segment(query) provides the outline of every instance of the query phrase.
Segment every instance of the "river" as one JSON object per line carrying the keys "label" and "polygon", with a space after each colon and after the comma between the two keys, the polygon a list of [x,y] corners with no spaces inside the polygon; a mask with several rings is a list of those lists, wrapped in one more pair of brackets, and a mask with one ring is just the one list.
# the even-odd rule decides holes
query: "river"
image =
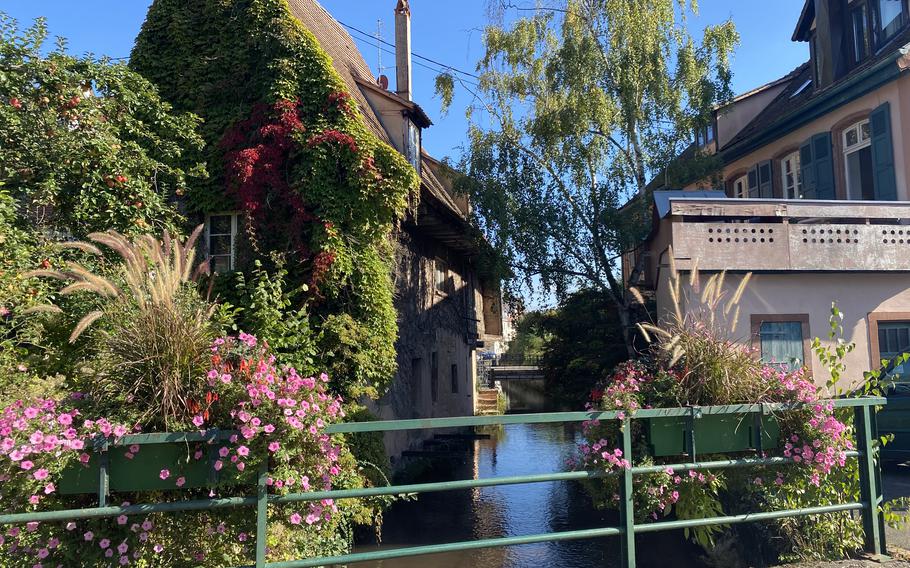
{"label": "river", "polygon": [[[361,544],[355,547],[355,552],[448,542],[534,534],[617,525],[618,519],[615,513],[596,511],[578,482],[548,482],[530,484],[480,488],[424,494],[414,501],[396,503],[385,515],[381,544]],[[492,437],[468,442],[463,458],[440,461],[416,481],[424,482],[547,473],[566,470],[566,460],[571,457],[580,438],[580,428],[576,425],[550,424],[516,424],[485,431]],[[598,539],[555,542],[439,554],[356,564],[357,568],[530,568],[551,567],[579,568],[619,566],[619,552],[617,536]],[[666,566],[671,557],[675,568],[685,568],[688,564],[682,559],[696,556],[678,533],[654,533],[639,537],[638,566]]]}

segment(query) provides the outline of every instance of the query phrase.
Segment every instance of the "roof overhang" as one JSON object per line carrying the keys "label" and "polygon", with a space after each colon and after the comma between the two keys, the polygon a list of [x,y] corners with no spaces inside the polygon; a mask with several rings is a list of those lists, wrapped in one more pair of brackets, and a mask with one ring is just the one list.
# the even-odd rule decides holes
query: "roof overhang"
{"label": "roof overhang", "polygon": [[723,150],[719,154],[725,163],[729,163],[821,117],[851,101],[856,99],[898,78],[910,68],[901,61],[910,56],[910,44],[906,44],[879,62],[828,88],[774,121],[755,135]]}
{"label": "roof overhang", "polygon": [[419,105],[383,88],[371,81],[367,80],[355,75],[354,80],[358,86],[385,97],[389,100],[399,105],[403,111],[411,118],[418,127],[422,128],[426,128],[432,125],[432,121]]}
{"label": "roof overhang", "polygon": [[812,24],[815,18],[815,0],[805,0],[802,10],[795,29],[791,38],[794,41],[809,41]]}

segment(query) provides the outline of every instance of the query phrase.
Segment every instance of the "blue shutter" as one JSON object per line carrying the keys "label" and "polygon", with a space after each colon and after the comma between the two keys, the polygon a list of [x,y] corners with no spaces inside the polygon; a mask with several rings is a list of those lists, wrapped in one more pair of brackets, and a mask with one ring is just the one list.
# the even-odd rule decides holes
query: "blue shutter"
{"label": "blue shutter", "polygon": [[835,199],[835,190],[834,171],[832,151],[832,141],[830,132],[824,132],[812,136],[811,140],[814,166],[815,170],[815,198],[831,200]]}
{"label": "blue shutter", "polygon": [[760,329],[761,353],[761,360],[766,363],[778,364],[786,369],[794,369],[802,366],[805,360],[805,355],[803,350],[802,323],[789,321],[791,322],[762,322]]}
{"label": "blue shutter", "polygon": [[893,201],[897,199],[890,116],[890,103],[885,102],[874,110],[870,116],[870,123],[874,188],[874,195],[876,200]]}
{"label": "blue shutter", "polygon": [[800,166],[802,182],[802,194],[805,199],[815,199],[817,194],[816,174],[812,148],[811,138],[803,143],[800,148]]}

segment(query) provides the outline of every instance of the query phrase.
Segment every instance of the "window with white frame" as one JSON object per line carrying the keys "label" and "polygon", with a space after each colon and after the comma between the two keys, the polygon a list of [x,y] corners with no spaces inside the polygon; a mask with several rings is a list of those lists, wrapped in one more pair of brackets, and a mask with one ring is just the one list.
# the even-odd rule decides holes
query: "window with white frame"
{"label": "window with white frame", "polygon": [[845,175],[848,199],[861,200],[874,200],[874,174],[871,141],[870,123],[868,119],[856,123],[845,129],[842,136],[845,168]]}
{"label": "window with white frame", "polygon": [[238,215],[233,213],[210,214],[206,220],[205,228],[206,244],[206,255],[209,262],[211,271],[222,273],[234,270],[235,264],[235,254],[238,220]]}
{"label": "window with white frame", "polygon": [[797,199],[802,197],[802,178],[800,168],[799,151],[795,151],[781,159],[781,176],[784,199]]}
{"label": "window with white frame", "polygon": [[733,198],[744,198],[748,197],[748,182],[747,177],[748,176],[744,175],[734,180],[733,185]]}

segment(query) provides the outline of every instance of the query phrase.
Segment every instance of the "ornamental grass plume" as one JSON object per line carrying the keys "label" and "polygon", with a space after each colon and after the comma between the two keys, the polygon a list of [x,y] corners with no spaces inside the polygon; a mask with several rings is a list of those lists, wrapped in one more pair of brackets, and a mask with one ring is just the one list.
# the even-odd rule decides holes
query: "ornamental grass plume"
{"label": "ornamental grass plume", "polygon": [[[166,231],[161,242],[147,234],[131,240],[115,231],[89,234],[90,243],[64,243],[61,247],[76,249],[101,258],[103,253],[93,242],[110,248],[118,255],[119,265],[105,271],[112,277],[103,276],[75,262],[68,262],[65,270],[35,270],[25,275],[56,278],[69,283],[59,291],[63,295],[87,293],[100,297],[102,305],[81,318],[70,334],[69,341],[74,342],[100,319],[105,324],[97,334],[97,353],[98,373],[87,389],[99,403],[107,404],[116,415],[126,419],[125,412],[133,412],[130,418],[149,426],[168,428],[186,421],[191,414],[187,396],[203,381],[209,346],[219,330],[212,320],[215,306],[201,297],[195,285],[197,278],[208,271],[207,260],[194,268],[195,243],[203,229],[200,224],[186,241],[174,240]],[[55,311],[56,306],[42,306],[32,311]]]}
{"label": "ornamental grass plume", "polygon": [[740,311],[739,304],[751,278],[751,273],[745,274],[731,294],[726,286],[726,271],[710,276],[703,284],[696,262],[686,279],[677,270],[670,250],[669,292],[672,302],[672,311],[658,324],[645,323],[637,324],[643,336],[651,345],[651,354],[667,369],[675,369],[679,376],[678,404],[725,404],[759,402],[767,398],[769,386],[762,374],[762,364],[750,349],[743,347],[735,336]]}

